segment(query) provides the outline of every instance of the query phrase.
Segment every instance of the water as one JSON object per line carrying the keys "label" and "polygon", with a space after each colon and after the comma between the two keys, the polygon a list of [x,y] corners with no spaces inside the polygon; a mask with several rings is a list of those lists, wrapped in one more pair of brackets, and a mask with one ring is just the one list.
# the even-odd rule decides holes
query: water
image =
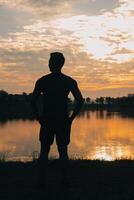
{"label": "water", "polygon": [[[71,143],[69,146],[69,154],[71,158],[99,159],[112,160],[122,158],[129,158],[134,159],[134,154],[133,156],[134,148],[134,119],[122,116],[117,113],[111,113],[104,111],[97,111],[93,112],[85,112],[80,114],[80,116],[76,118],[72,126]],[[27,161],[32,159],[33,155],[37,156],[40,148],[40,144],[38,139],[39,127],[38,121],[22,120],[13,121],[8,121],[4,123],[0,122],[0,156],[6,155],[6,160],[16,160]],[[58,155],[55,143],[51,148],[50,157],[57,157]]]}

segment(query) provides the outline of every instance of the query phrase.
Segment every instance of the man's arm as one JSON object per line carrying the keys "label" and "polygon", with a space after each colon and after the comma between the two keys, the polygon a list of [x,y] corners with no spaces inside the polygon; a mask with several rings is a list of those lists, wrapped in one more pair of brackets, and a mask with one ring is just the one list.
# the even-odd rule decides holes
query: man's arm
{"label": "man's arm", "polygon": [[70,115],[70,120],[73,121],[74,119],[78,114],[83,104],[83,98],[79,88],[78,87],[76,80],[73,84],[73,86],[71,88],[71,93],[73,94],[75,101],[76,102],[75,107],[71,116]]}
{"label": "man's arm", "polygon": [[40,118],[37,105],[38,98],[40,97],[41,93],[41,91],[39,81],[37,81],[35,85],[35,87],[32,94],[32,103],[31,101],[32,105],[33,112],[37,120],[40,122]]}

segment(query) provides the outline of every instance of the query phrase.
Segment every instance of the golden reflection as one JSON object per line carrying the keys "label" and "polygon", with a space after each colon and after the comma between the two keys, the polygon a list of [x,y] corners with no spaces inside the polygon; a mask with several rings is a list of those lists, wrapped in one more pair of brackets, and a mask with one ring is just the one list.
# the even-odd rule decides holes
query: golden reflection
{"label": "golden reflection", "polygon": [[[133,132],[134,128],[134,118],[124,118],[120,116],[115,113],[111,113],[100,111],[97,112],[86,112],[81,114],[73,123],[72,128],[71,143],[69,147],[69,151],[70,157],[78,158],[93,159],[98,159],[111,160],[123,158],[134,158],[133,154],[134,150],[134,136]],[[0,124],[0,138],[1,136],[0,145],[0,153],[6,154],[7,159],[18,160],[23,160],[23,161],[32,159],[32,155],[34,151],[39,151],[40,147],[38,137],[39,130],[39,126],[38,122],[26,120],[26,121],[19,120],[17,121],[9,121],[4,124]],[[55,143],[51,149],[50,157],[57,157],[58,155]]]}
{"label": "golden reflection", "polygon": [[133,158],[134,144],[134,136],[133,132],[134,128],[134,120],[129,118],[123,118],[114,113],[110,113],[99,111],[97,112],[90,112],[90,119],[84,116],[77,118],[73,125],[72,130],[72,143],[70,148],[72,152],[76,152],[74,151],[80,152],[80,156],[83,152],[84,158],[89,159],[99,159],[112,160],[120,158]]}
{"label": "golden reflection", "polygon": [[12,160],[22,160],[22,161],[31,159],[32,155],[32,154],[34,151],[39,149],[38,137],[39,127],[38,123],[37,122],[33,122],[28,120],[24,121],[23,120],[20,120],[16,121],[9,121],[3,125],[1,123],[0,128],[0,135],[1,139],[0,142],[0,152],[4,154],[6,154],[6,158],[8,159],[12,158]]}

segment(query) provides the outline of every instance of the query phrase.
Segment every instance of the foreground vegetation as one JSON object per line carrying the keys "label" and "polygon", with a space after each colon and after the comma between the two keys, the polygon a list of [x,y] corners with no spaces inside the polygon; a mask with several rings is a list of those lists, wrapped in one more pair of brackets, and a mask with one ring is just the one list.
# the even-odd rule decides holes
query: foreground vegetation
{"label": "foreground vegetation", "polygon": [[58,160],[49,161],[47,177],[47,185],[46,190],[39,190],[35,187],[37,178],[37,163],[35,162],[24,163],[18,162],[0,162],[0,199],[3,200],[15,199],[32,200],[38,199],[41,200],[45,199],[49,200],[53,199],[64,200],[101,200],[134,200],[134,161],[130,160],[124,160],[108,162],[109,161],[101,161],[79,160],[70,160],[70,174],[69,179],[71,184],[69,188],[63,188],[60,181],[61,174],[60,173],[60,168]]}

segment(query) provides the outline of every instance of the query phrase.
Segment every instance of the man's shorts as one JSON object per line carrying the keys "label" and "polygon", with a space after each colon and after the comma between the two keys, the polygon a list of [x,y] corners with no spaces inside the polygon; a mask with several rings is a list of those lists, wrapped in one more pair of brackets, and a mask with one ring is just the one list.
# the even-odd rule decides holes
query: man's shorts
{"label": "man's shorts", "polygon": [[68,145],[70,143],[70,139],[71,123],[70,124],[69,120],[60,120],[57,119],[53,120],[46,120],[43,125],[41,125],[39,137],[40,141],[43,145],[52,145],[54,140],[54,137],[56,137],[56,144],[59,145]]}

